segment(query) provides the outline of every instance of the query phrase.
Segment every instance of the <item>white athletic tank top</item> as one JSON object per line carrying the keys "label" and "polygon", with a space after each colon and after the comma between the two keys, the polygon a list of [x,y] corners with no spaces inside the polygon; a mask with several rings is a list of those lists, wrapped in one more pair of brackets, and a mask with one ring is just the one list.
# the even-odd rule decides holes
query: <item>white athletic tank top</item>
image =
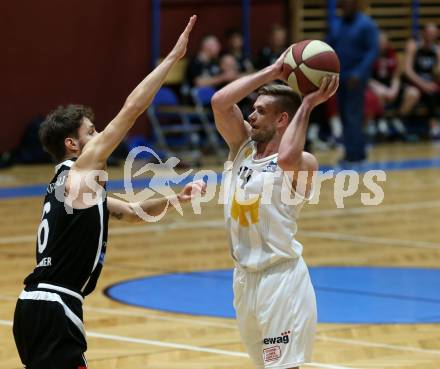
{"label": "white athletic tank top", "polygon": [[224,193],[225,197],[224,213],[233,258],[243,268],[255,271],[262,270],[283,260],[298,258],[302,253],[302,245],[294,238],[297,231],[297,220],[300,210],[307,199],[299,194],[292,191],[292,181],[289,177],[277,164],[277,153],[258,160],[254,158],[256,152],[254,143],[249,140],[243,144],[232,164],[225,171]]}

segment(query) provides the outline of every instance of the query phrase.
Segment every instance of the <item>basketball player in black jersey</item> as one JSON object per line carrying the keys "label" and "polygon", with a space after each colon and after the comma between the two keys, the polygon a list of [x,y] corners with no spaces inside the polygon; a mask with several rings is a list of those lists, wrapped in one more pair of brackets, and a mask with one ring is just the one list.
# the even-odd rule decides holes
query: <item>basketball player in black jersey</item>
{"label": "basketball player in black jersey", "polygon": [[407,43],[405,51],[405,62],[404,69],[406,82],[416,87],[418,92],[417,100],[422,100],[428,109],[430,122],[431,136],[440,138],[440,128],[437,110],[439,104],[440,88],[440,47],[436,44],[437,40],[438,32],[437,26],[433,23],[427,23],[423,29],[420,40],[415,40],[411,39]]}
{"label": "basketball player in black jersey", "polygon": [[[24,281],[25,287],[18,300],[15,312],[13,331],[20,358],[26,369],[87,369],[84,353],[87,348],[82,312],[83,298],[94,290],[102,268],[106,249],[108,220],[109,216],[130,221],[141,220],[137,217],[134,207],[141,207],[143,211],[152,216],[161,214],[171,199],[166,197],[133,204],[105,196],[105,172],[107,159],[151,102],[173,65],[185,54],[189,36],[196,20],[193,16],[170,53],[159,66],[140,83],[129,96],[118,115],[99,133],[94,129],[92,112],[83,106],[71,105],[65,108],[60,107],[47,117],[41,128],[40,137],[45,148],[60,162],[55,169],[55,175],[48,186],[44,202],[41,222],[38,229],[36,251],[37,267]],[[176,196],[179,201],[188,201],[197,193],[204,192],[204,184],[200,182],[191,182]]]}

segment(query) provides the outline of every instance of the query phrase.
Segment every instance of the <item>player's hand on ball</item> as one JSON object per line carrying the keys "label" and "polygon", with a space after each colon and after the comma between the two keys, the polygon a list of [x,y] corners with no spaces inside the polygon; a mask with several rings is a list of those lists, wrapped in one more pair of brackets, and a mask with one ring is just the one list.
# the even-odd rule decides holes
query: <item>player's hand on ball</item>
{"label": "player's hand on ball", "polygon": [[335,94],[339,85],[339,77],[335,75],[333,76],[327,76],[323,78],[320,88],[316,91],[309,94],[304,97],[303,102],[309,103],[312,107],[312,108],[326,101]]}
{"label": "player's hand on ball", "polygon": [[190,201],[194,198],[199,196],[203,196],[206,192],[206,187],[207,187],[206,183],[202,180],[197,180],[199,181],[195,181],[188,183],[178,195],[179,201],[186,202]]}
{"label": "player's hand on ball", "polygon": [[195,23],[197,19],[197,15],[193,15],[190,19],[185,29],[179,38],[172,51],[171,50],[171,55],[177,59],[178,60],[182,58],[186,53],[190,33],[193,28]]}
{"label": "player's hand on ball", "polygon": [[284,77],[283,73],[284,61],[286,54],[289,50],[287,49],[282,53],[275,63],[273,63],[271,67],[273,71],[274,76],[274,80],[281,80],[285,82],[287,82]]}

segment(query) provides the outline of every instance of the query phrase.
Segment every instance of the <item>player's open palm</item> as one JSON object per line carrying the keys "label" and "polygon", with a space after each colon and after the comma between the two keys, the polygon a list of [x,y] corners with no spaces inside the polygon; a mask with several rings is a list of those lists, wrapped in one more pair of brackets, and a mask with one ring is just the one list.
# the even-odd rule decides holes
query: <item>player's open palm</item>
{"label": "player's open palm", "polygon": [[335,75],[330,77],[324,77],[321,84],[320,88],[316,91],[309,94],[304,97],[303,101],[310,103],[314,107],[326,101],[335,94],[339,85],[339,77]]}
{"label": "player's open palm", "polygon": [[172,52],[175,56],[177,59],[181,59],[186,53],[190,33],[193,28],[195,23],[197,19],[197,15],[193,15],[190,19],[185,29],[181,35],[180,36],[177,42],[172,51]]}
{"label": "player's open palm", "polygon": [[198,196],[201,196],[205,194],[206,190],[206,183],[202,180],[197,180],[199,181],[194,181],[187,184],[179,194],[178,196],[180,201],[186,202]]}

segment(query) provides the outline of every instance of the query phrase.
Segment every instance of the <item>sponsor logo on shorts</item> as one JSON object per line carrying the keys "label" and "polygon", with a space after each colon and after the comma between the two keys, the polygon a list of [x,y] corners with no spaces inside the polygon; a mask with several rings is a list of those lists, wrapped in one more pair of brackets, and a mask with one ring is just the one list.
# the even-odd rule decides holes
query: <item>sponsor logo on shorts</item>
{"label": "sponsor logo on shorts", "polygon": [[281,350],[280,346],[273,346],[275,347],[270,347],[263,350],[263,357],[265,362],[270,362],[278,360],[281,356]]}
{"label": "sponsor logo on shorts", "polygon": [[272,337],[264,338],[263,340],[263,344],[267,345],[272,344],[288,344],[289,342],[289,336],[291,332],[289,331],[287,331],[282,333],[277,337]]}

